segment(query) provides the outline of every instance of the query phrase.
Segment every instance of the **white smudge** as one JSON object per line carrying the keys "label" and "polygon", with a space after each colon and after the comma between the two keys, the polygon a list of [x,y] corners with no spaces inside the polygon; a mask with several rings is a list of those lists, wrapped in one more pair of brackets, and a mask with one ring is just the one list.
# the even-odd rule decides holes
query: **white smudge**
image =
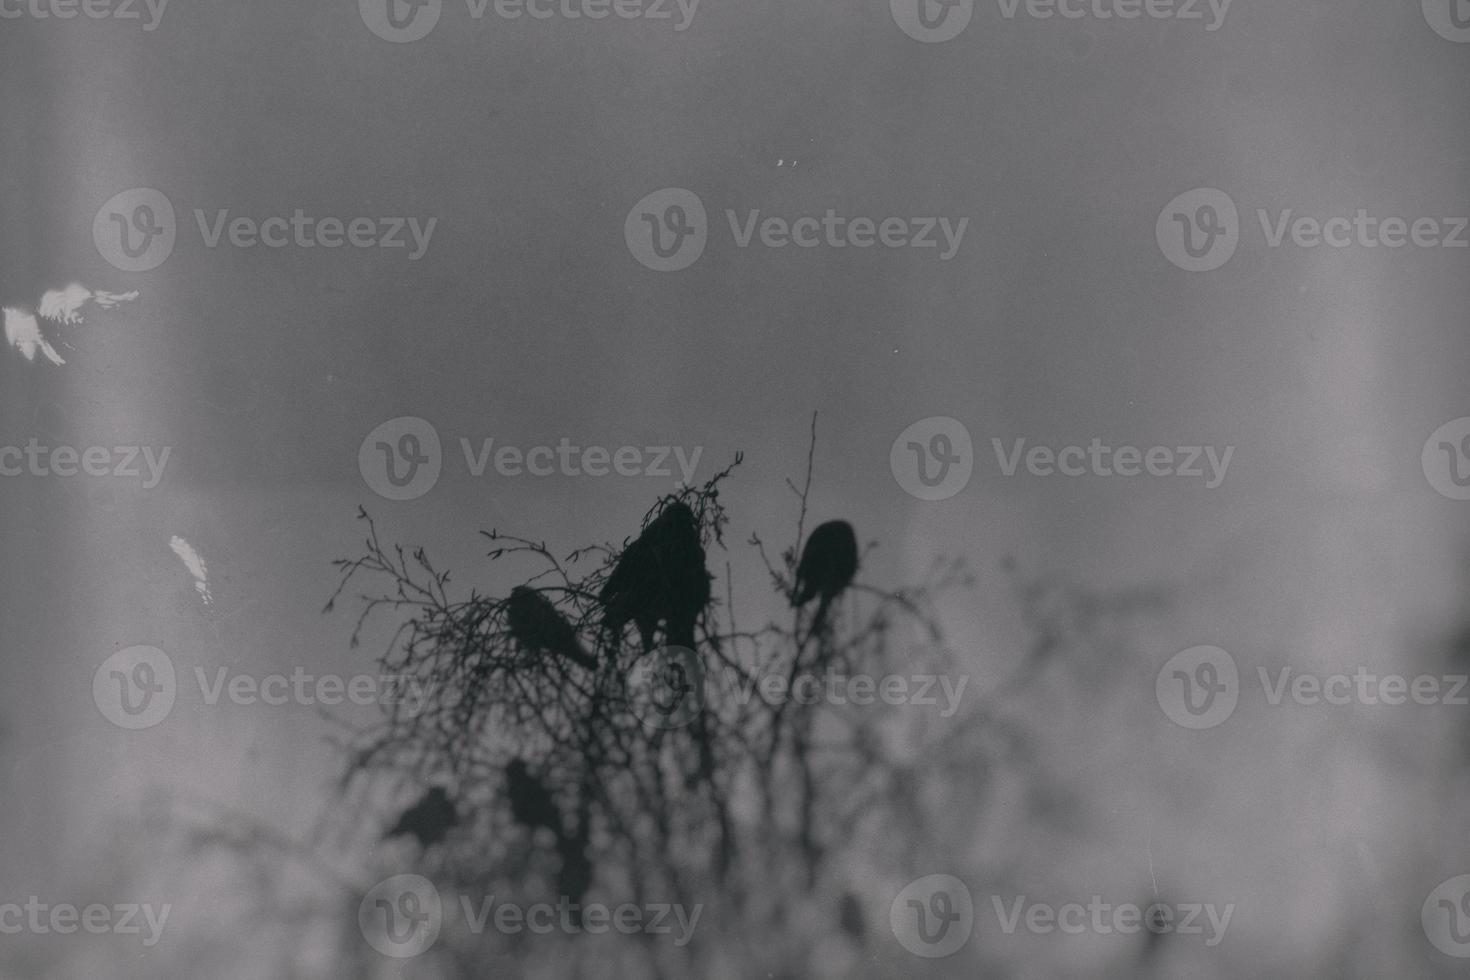
{"label": "white smudge", "polygon": [[[109,309],[137,298],[137,290],[124,293],[95,292],[77,283],[73,283],[60,290],[51,290],[44,293],[38,305],[38,311],[41,318],[60,324],[75,324],[83,321],[82,308],[90,301],[100,308]],[[30,362],[38,349],[54,365],[63,365],[65,361],[43,335],[36,314],[20,307],[5,307],[4,312],[4,327],[7,345],[17,348]]]}
{"label": "white smudge", "polygon": [[80,284],[71,283],[65,289],[48,291],[42,296],[38,311],[42,317],[64,323],[75,323],[83,321],[79,310],[89,299],[102,308],[109,309],[137,298],[138,294],[136,290],[121,295],[99,291],[95,293]]}
{"label": "white smudge", "polygon": [[200,593],[206,605],[213,605],[213,597],[207,583],[207,569],[203,560],[192,546],[182,537],[175,535],[170,539],[170,547],[183,563],[195,580],[195,587]]}
{"label": "white smudge", "polygon": [[19,350],[28,361],[33,361],[37,350],[41,351],[48,361],[56,365],[64,365],[64,360],[41,333],[39,324],[34,314],[16,308],[6,307],[3,311],[5,336],[7,344]]}

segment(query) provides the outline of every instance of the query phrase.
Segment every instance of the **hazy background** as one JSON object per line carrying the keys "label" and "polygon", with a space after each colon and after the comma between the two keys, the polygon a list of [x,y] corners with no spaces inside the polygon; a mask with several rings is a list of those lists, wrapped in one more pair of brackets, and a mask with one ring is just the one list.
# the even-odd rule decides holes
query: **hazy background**
{"label": "hazy background", "polygon": [[[1469,709],[1267,708],[1249,695],[1225,727],[1192,734],[1168,722],[1154,701],[1154,671],[1175,652],[1203,642],[1229,649],[1254,684],[1255,667],[1455,673],[1441,652],[1463,606],[1466,506],[1433,492],[1418,463],[1428,433],[1466,413],[1468,250],[1265,247],[1254,211],[1442,217],[1470,213],[1470,132],[1463,107],[1470,48],[1437,37],[1414,2],[1235,2],[1219,32],[1169,21],[1006,20],[988,3],[956,40],[922,45],[901,33],[883,2],[704,0],[686,32],[665,21],[475,20],[454,0],[426,39],[390,45],[367,30],[353,3],[175,3],[152,33],[135,21],[0,21],[0,303],[26,305],[72,281],[141,298],[66,329],[63,368],[0,350],[0,443],[172,446],[163,484],[87,476],[1,478],[0,901],[173,901],[173,918],[153,951],[126,937],[26,939],[60,962],[85,943],[162,976],[171,944],[203,931],[229,900],[114,829],[168,792],[217,801],[300,831],[317,815],[335,761],[313,708],[200,704],[191,670],[369,673],[377,645],[346,649],[355,608],[320,614],[336,579],[328,560],[356,552],[364,503],[391,540],[425,544],[464,588],[504,589],[473,530],[495,527],[544,538],[555,551],[625,536],[671,479],[467,476],[457,442],[703,447],[699,480],[746,452],[726,495],[734,520],[729,560],[739,593],[765,584],[744,537],[789,538],[812,412],[819,412],[813,516],[845,516],[878,545],[860,577],[881,586],[914,580],[937,554],[965,556],[979,574],[975,594],[945,611],[976,688],[991,686],[1024,656],[1022,623],[998,567],[1003,556],[1102,590],[1160,584],[1177,604],[1133,639],[1131,658],[1094,667],[1107,681],[1054,691],[1049,754],[1089,801],[1079,842],[1008,838],[1011,859],[1036,849],[1035,890],[1054,899],[1134,901],[1156,875],[1183,901],[1238,903],[1217,975],[1262,961],[1329,976],[1347,948],[1367,972],[1452,969],[1418,931],[1418,902],[1442,879],[1469,869],[1444,750]],[[846,215],[970,217],[960,255],[942,263],[934,250],[733,248],[723,211],[821,215],[829,206]],[[192,209],[235,214],[437,217],[429,251],[203,248]],[[1234,445],[1227,480],[1003,477],[989,440],[1084,446],[1094,435],[1113,445]],[[170,718],[147,731],[120,732],[92,704],[92,674],[110,653],[140,643],[168,651],[185,682]],[[1173,196],[1194,187],[1221,187],[1239,206],[1245,235],[1231,263],[1210,274],[1175,269],[1154,244],[1154,219]],[[357,471],[358,444],[377,424],[403,414],[429,419],[445,443],[445,471],[431,493],[407,503],[378,498]],[[179,214],[178,246],[156,271],[120,273],[92,245],[92,218],[107,198],[132,186],[163,190]],[[914,500],[889,473],[889,446],[901,430],[929,415],[959,418],[975,438],[975,476],[944,502]],[[621,238],[628,209],[663,186],[699,193],[714,227],[702,259],[666,275],[639,266]],[[1086,973],[1085,941],[994,936],[994,917],[982,918],[972,943]],[[168,543],[185,537],[209,564],[210,607]],[[1386,759],[1369,745],[1387,727],[1414,764]],[[109,892],[109,876],[140,863],[158,873]],[[971,861],[997,845],[977,829]]]}

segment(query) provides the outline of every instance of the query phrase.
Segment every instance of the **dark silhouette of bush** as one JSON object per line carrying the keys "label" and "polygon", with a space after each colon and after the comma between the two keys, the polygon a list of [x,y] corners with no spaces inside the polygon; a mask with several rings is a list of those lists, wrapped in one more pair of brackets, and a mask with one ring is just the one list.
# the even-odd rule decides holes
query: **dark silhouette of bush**
{"label": "dark silhouette of bush", "polygon": [[[773,562],[759,536],[750,536],[779,598],[820,598],[822,614],[743,630],[734,619],[734,596],[713,591],[706,565],[709,548],[724,548],[728,522],[720,490],[741,459],[700,487],[685,487],[657,501],[629,542],[580,549],[561,559],[540,541],[485,531],[491,561],[532,558],[541,568],[503,598],[478,594],[452,598],[449,576],[424,551],[385,547],[370,516],[364,554],[337,563],[343,577],[333,601],[356,579],[376,576],[390,587],[365,595],[353,645],[370,614],[391,612],[401,623],[380,663],[383,672],[415,677],[434,695],[420,710],[388,705],[383,720],[348,744],[344,786],[381,779],[449,784],[469,818],[439,847],[420,855],[418,867],[443,884],[537,901],[568,894],[604,896],[610,904],[660,902],[707,906],[699,933],[682,951],[645,936],[649,970],[677,975],[717,948],[747,945],[741,961],[795,964],[811,953],[810,936],[790,922],[792,906],[817,900],[829,932],[861,945],[867,932],[849,878],[857,851],[906,875],[909,858],[930,839],[935,780],[954,782],[961,755],[1009,753],[1021,743],[982,707],[935,725],[928,713],[900,705],[806,704],[760,697],[756,684],[776,674],[790,687],[802,676],[943,672],[954,666],[932,605],[935,595],[971,583],[961,564],[940,562],[921,586],[891,591],[852,581],[858,562],[856,537],[845,520],[820,525],[798,562],[811,479],[793,490],[799,509],[794,542]],[[673,679],[696,710],[660,716],[638,689]],[[545,943],[559,957],[576,955],[564,944]],[[515,946],[507,936],[480,939]]]}

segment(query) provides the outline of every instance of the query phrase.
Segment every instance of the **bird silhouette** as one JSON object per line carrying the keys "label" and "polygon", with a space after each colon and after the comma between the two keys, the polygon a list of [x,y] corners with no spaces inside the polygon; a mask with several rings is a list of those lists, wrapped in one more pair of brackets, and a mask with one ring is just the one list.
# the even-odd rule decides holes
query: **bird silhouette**
{"label": "bird silhouette", "polygon": [[436,786],[429,789],[419,801],[403,812],[398,821],[384,836],[384,840],[411,834],[425,848],[443,841],[451,828],[458,825],[459,820],[456,808],[443,787]]}
{"label": "bird silhouette", "polygon": [[858,550],[856,537],[852,526],[844,520],[833,520],[820,525],[813,530],[804,547],[796,572],[795,590],[791,600],[793,607],[801,607],[814,598],[820,599],[814,623],[824,621],[828,606],[852,581],[858,566]]}
{"label": "bird silhouette", "polygon": [[621,554],[598,597],[605,608],[604,627],[615,640],[630,619],[636,624],[644,651],[652,649],[655,629],[664,622],[667,644],[693,649],[695,620],[710,600],[711,588],[697,519],[688,506],[678,501],[669,504]]}
{"label": "bird silhouette", "polygon": [[572,626],[551,601],[536,590],[526,586],[513,587],[507,602],[507,622],[511,637],[528,653],[550,653],[572,661],[590,670],[596,667],[596,660],[584,650]]}
{"label": "bird silhouette", "polygon": [[530,772],[525,762],[518,757],[510,761],[506,768],[506,789],[513,818],[519,823],[533,830],[538,827],[547,827],[560,837],[562,832],[560,812],[555,801],[540,779]]}

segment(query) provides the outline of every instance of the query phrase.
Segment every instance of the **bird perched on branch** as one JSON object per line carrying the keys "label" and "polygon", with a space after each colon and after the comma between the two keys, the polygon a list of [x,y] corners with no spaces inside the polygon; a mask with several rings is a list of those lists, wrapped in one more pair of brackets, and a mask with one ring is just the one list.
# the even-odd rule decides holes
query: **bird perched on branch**
{"label": "bird perched on branch", "polygon": [[532,830],[538,827],[546,827],[560,837],[562,832],[560,811],[555,801],[540,779],[530,772],[525,762],[518,757],[510,761],[506,768],[506,789],[513,818],[519,823]]}
{"label": "bird perched on branch", "polygon": [[852,526],[844,520],[834,520],[821,524],[812,531],[803,550],[796,572],[795,590],[791,600],[793,607],[801,607],[814,598],[820,599],[814,623],[824,622],[828,606],[852,581],[858,566],[858,550],[856,537]]}
{"label": "bird perched on branch", "polygon": [[576,663],[590,671],[596,667],[596,660],[584,650],[573,627],[551,601],[536,590],[526,586],[517,586],[511,590],[506,606],[507,622],[511,637],[528,653],[551,653]]}
{"label": "bird perched on branch", "polygon": [[629,619],[637,625],[644,651],[652,650],[654,633],[661,622],[665,624],[666,643],[693,649],[696,618],[710,601],[711,587],[696,517],[687,505],[677,501],[667,505],[624,550],[598,596],[605,609],[604,624],[611,637],[618,638]]}
{"label": "bird perched on branch", "polygon": [[443,841],[451,828],[458,825],[459,820],[456,808],[443,787],[436,786],[429,789],[419,801],[405,811],[391,830],[384,835],[384,840],[407,835],[413,836],[425,848]]}

